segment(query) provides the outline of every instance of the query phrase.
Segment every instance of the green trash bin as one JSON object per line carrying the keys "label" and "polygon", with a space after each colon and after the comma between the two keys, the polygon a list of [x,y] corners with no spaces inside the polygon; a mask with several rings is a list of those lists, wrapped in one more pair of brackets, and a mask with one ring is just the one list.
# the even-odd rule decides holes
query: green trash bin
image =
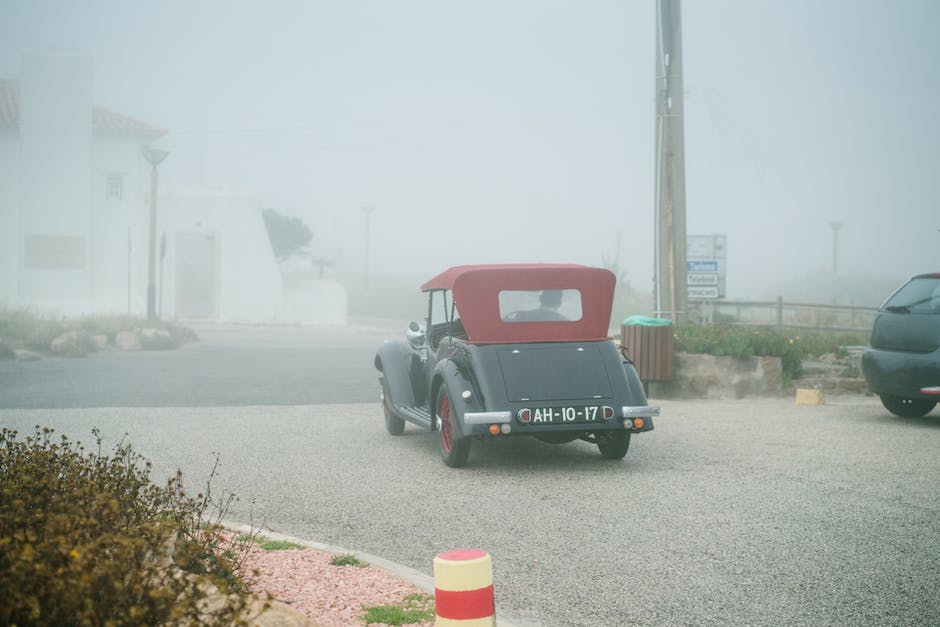
{"label": "green trash bin", "polygon": [[621,328],[621,345],[627,357],[633,362],[639,377],[644,383],[652,381],[669,381],[673,380],[674,338],[672,321],[668,319],[634,315],[623,320]]}

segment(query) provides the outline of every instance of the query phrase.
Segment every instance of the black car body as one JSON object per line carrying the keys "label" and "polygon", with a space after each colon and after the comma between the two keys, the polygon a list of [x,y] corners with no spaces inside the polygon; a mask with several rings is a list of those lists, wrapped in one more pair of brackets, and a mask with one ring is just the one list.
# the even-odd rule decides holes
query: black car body
{"label": "black car body", "polygon": [[377,352],[374,365],[379,370],[387,430],[395,436],[402,433],[406,421],[439,433],[441,453],[444,463],[455,468],[466,464],[472,440],[525,435],[558,444],[580,439],[595,443],[605,458],[618,459],[625,457],[632,434],[651,430],[659,408],[649,406],[636,371],[608,335],[615,278],[608,270],[574,265],[510,265],[460,266],[449,269],[421,286],[429,297],[426,324],[410,323],[406,340],[386,341]]}
{"label": "black car body", "polygon": [[940,272],[914,276],[890,296],[880,308],[874,321],[870,342],[862,356],[862,369],[871,391],[879,395],[884,406],[894,414],[904,417],[919,417],[931,412],[940,397]]}

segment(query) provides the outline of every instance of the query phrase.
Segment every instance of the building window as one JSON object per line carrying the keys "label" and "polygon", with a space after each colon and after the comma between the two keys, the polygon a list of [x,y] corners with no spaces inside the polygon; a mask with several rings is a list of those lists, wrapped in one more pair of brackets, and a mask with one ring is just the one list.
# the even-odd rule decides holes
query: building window
{"label": "building window", "polygon": [[123,175],[117,174],[111,174],[107,176],[107,185],[106,192],[108,200],[123,200]]}

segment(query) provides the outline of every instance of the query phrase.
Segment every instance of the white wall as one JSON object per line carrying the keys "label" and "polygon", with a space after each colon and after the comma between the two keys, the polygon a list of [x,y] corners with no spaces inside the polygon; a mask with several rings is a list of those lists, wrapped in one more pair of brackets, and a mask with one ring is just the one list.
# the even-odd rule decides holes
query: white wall
{"label": "white wall", "polygon": [[[130,305],[130,312],[145,317],[146,308],[149,255],[149,211],[150,167],[139,151],[144,143],[139,136],[100,132],[96,137],[94,148],[94,165],[91,183],[93,201],[91,266],[92,270],[91,297],[96,311],[127,313]],[[121,177],[123,194],[120,199],[108,198],[108,178],[113,175]]]}
{"label": "white wall", "polygon": [[[19,276],[19,297],[59,306],[65,310],[80,308],[90,295],[89,241],[91,225],[92,78],[92,64],[88,57],[65,54],[36,54],[23,56],[21,78],[19,134],[20,146],[19,229],[22,254],[19,261],[33,259],[35,263],[21,265]],[[27,241],[34,241],[43,237],[44,245],[27,246]],[[68,246],[53,245],[55,241],[68,242]]]}
{"label": "white wall", "polygon": [[0,307],[13,306],[18,300],[19,237],[18,239],[19,207],[19,137],[15,129],[1,129],[0,134]]}
{"label": "white wall", "polygon": [[274,322],[280,318],[282,295],[282,281],[261,214],[261,204],[258,199],[232,192],[195,191],[189,192],[177,190],[162,193],[159,200],[158,231],[167,233],[167,252],[163,267],[163,317],[178,317],[182,310],[177,304],[180,293],[180,236],[202,234],[215,240],[214,294],[210,296],[217,304],[217,313],[209,318],[235,322]]}

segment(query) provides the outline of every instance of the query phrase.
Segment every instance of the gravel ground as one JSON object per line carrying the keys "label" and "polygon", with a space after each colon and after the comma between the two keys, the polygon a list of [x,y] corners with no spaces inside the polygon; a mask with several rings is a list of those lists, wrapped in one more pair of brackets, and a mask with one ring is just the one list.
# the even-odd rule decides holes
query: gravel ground
{"label": "gravel ground", "polygon": [[[423,590],[389,573],[370,565],[332,565],[333,555],[342,554],[302,547],[268,551],[255,545],[239,556],[250,589],[262,597],[266,594],[309,618],[316,627],[365,627],[365,608],[403,604],[409,596],[427,594]],[[431,627],[433,621],[408,623],[414,627]]]}
{"label": "gravel ground", "polygon": [[45,410],[2,410],[0,424],[24,431],[37,421],[89,442],[91,426],[100,426],[108,446],[124,435],[154,463],[154,478],[168,476],[179,465],[196,491],[206,481],[217,451],[222,461],[212,489],[241,495],[226,517],[312,540],[375,554],[430,575],[434,555],[455,548],[483,548],[493,556],[498,613],[521,625],[736,624],[940,624],[940,489],[940,409],[923,419],[903,420],[888,416],[874,397],[833,398],[826,406],[796,406],[791,399],[665,402],[655,430],[635,437],[624,462],[607,462],[586,442],[554,446],[523,438],[475,444],[468,467],[457,471],[441,465],[433,435],[410,427],[397,439],[385,433],[378,404],[273,407]]}

